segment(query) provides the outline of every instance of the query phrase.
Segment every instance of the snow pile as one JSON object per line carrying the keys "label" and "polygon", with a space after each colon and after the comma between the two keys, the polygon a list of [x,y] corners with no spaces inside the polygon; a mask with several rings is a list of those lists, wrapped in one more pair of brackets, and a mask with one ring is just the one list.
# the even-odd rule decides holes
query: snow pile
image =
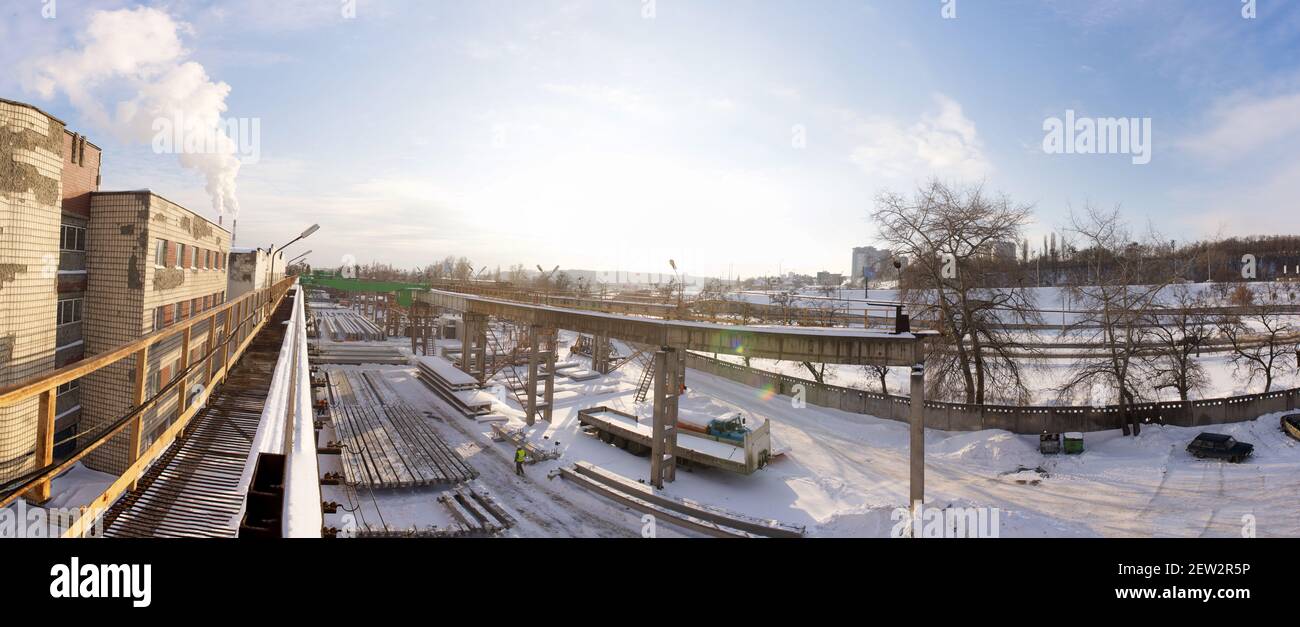
{"label": "snow pile", "polygon": [[1036,447],[1028,442],[1031,438],[1014,434],[1003,430],[995,429],[949,435],[932,430],[928,433],[926,451],[927,456],[978,464],[988,468],[998,470],[1021,465],[1036,466],[1042,457]]}

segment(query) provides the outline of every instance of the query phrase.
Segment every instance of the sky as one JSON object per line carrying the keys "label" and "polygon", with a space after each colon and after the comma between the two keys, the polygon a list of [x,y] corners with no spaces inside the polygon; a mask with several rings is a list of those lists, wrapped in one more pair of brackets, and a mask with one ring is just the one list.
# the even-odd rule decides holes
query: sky
{"label": "sky", "polygon": [[[851,247],[879,243],[868,216],[880,192],[909,193],[929,178],[1001,192],[1036,209],[1025,235],[1035,244],[1085,205],[1118,206],[1134,228],[1182,241],[1219,235],[1300,233],[1300,158],[1300,3],[1285,0],[876,0],[872,1],[548,0],[299,0],[157,1],[0,0],[0,68],[0,96],[40,106],[105,149],[102,189],[149,189],[228,225],[237,218],[236,246],[283,244],[314,222],[322,229],[290,250],[317,267],[377,261],[415,268],[454,254],[481,265],[670,272],[668,258],[689,275],[731,276],[849,270]],[[1130,154],[1053,154],[1045,149],[1046,122],[1071,110],[1078,119],[1131,118],[1150,132],[1148,164]],[[158,146],[155,120],[179,109],[211,125],[232,119],[251,139],[233,155],[179,155]]]}

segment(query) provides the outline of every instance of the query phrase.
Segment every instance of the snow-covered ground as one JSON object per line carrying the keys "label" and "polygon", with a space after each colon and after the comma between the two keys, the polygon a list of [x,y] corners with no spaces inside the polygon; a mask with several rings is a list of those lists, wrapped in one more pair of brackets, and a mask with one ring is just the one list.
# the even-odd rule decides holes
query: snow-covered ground
{"label": "snow-covered ground", "polygon": [[[926,431],[927,505],[931,507],[999,507],[1001,536],[1239,536],[1246,521],[1252,519],[1260,536],[1300,536],[1300,444],[1279,431],[1277,413],[1253,421],[1203,429],[1230,434],[1257,447],[1254,457],[1239,465],[1193,459],[1184,447],[1201,429],[1145,426],[1139,438],[1123,438],[1118,431],[1087,434],[1087,452],[1078,456],[1041,456],[1035,438],[996,430],[962,433]],[[809,536],[888,536],[894,509],[905,505],[908,488],[907,424],[812,406],[795,409],[787,397],[766,397],[758,390],[691,370],[680,412],[695,419],[742,410],[753,420],[771,420],[773,436],[787,452],[750,477],[709,469],[681,470],[666,492],[744,513],[807,526]],[[521,535],[637,535],[641,527],[640,515],[544,475],[559,466],[584,460],[634,479],[647,480],[649,462],[580,432],[577,410],[599,404],[648,417],[650,406],[633,400],[639,369],[633,362],[605,378],[579,383],[557,380],[557,400],[553,423],[540,422],[528,432],[532,440],[563,451],[562,459],[530,466],[528,480],[514,479],[507,445],[492,443],[486,426],[458,417],[434,425],[485,475],[479,481],[505,504],[532,521],[515,530]],[[385,374],[404,399],[418,407],[439,406],[448,417],[451,412],[415,379],[412,368],[384,367]],[[494,409],[511,418],[511,426],[522,426],[522,415],[512,399]],[[571,344],[574,334],[563,332],[561,346]],[[418,507],[407,512],[418,519]]]}
{"label": "snow-covered ground", "polygon": [[[1196,460],[1184,448],[1201,429],[1145,425],[1139,438],[1122,437],[1118,431],[1086,434],[1086,453],[1076,456],[1041,456],[1035,438],[998,430],[958,433],[926,431],[926,491],[928,507],[998,507],[1001,536],[1238,536],[1250,520],[1260,536],[1300,536],[1300,444],[1279,431],[1277,413],[1248,422],[1204,428],[1256,445],[1254,456],[1241,464]],[[785,453],[750,477],[712,469],[680,470],[668,493],[751,515],[807,526],[809,536],[887,536],[894,525],[894,510],[906,504],[909,477],[907,424],[813,406],[797,408],[788,399],[690,369],[680,409],[683,419],[697,423],[741,411],[752,421],[770,420],[774,442]],[[560,466],[584,460],[638,481],[648,479],[649,461],[581,433],[576,412],[599,404],[646,417],[652,408],[632,399],[641,371],[634,361],[611,375],[584,382],[557,379],[554,421],[533,426],[528,437],[563,454],[560,459],[528,466],[526,478],[515,477],[509,445],[492,442],[488,426],[457,415],[416,379],[413,366],[363,366],[381,372],[406,403],[447,417],[432,424],[482,475],[469,486],[494,496],[520,523],[507,536],[600,537],[640,536],[643,515],[547,475]],[[358,509],[326,517],[326,525],[341,526],[342,514],[396,527],[447,525],[450,521],[436,501],[436,488],[355,493],[326,486],[322,496]],[[55,481],[53,506],[78,506],[98,494],[112,477],[78,468]],[[523,414],[508,393],[493,409],[521,427]],[[1218,391],[1235,392],[1233,380],[1216,374]],[[660,537],[691,535],[666,525],[657,526]],[[576,335],[561,332],[561,356]],[[409,354],[409,342],[394,339],[387,344]],[[339,471],[336,463],[325,457],[320,471]]]}

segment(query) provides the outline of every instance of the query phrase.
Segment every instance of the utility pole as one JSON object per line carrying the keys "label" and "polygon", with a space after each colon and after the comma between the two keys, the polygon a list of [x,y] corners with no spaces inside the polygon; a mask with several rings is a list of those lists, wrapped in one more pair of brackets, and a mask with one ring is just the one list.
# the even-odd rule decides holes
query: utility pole
{"label": "utility pole", "polygon": [[909,500],[913,510],[914,519],[919,514],[924,498],[924,446],[924,377],[925,367],[923,361],[912,365],[910,381],[910,405],[909,420],[910,424],[909,441],[910,473],[910,495]]}

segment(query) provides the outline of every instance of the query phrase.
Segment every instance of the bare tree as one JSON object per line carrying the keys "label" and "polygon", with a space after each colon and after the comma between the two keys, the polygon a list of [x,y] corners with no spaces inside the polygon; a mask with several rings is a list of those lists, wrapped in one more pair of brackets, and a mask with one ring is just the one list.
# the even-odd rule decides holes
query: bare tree
{"label": "bare tree", "polygon": [[[1088,206],[1082,216],[1072,213],[1070,231],[1079,237],[1081,248],[1079,255],[1088,266],[1086,276],[1072,279],[1067,291],[1079,310],[1066,332],[1091,347],[1073,362],[1073,372],[1059,390],[1064,395],[1085,387],[1093,391],[1104,385],[1114,394],[1120,409],[1123,434],[1139,435],[1141,428],[1128,408],[1143,396],[1139,386],[1143,351],[1151,336],[1150,316],[1160,293],[1178,275],[1171,273],[1162,281],[1144,284],[1141,280],[1146,252],[1142,244],[1133,241],[1118,209],[1107,212]],[[1161,238],[1152,232],[1150,241],[1159,242]]]}
{"label": "bare tree", "polygon": [[1223,336],[1229,341],[1232,351],[1231,360],[1237,373],[1246,370],[1249,384],[1253,384],[1258,378],[1263,380],[1265,393],[1270,392],[1274,379],[1295,342],[1296,328],[1282,312],[1281,307],[1271,304],[1261,304],[1247,307],[1245,313],[1226,314],[1220,321],[1219,328]]}
{"label": "bare tree", "polygon": [[515,264],[510,267],[506,279],[516,286],[524,285],[528,280],[528,272],[522,264]]}
{"label": "bare tree", "polygon": [[468,258],[463,256],[452,263],[451,277],[458,282],[468,282],[475,275],[474,267]]}
{"label": "bare tree", "polygon": [[879,195],[871,217],[878,225],[880,238],[894,250],[895,255],[911,259],[899,294],[915,311],[933,313],[946,341],[929,343],[928,376],[932,393],[943,396],[963,395],[967,403],[984,404],[990,395],[1023,400],[1030,395],[1018,357],[1032,351],[1007,330],[1007,323],[1037,322],[1039,318],[1032,293],[1021,281],[1009,288],[989,288],[982,275],[991,266],[993,247],[1002,242],[1016,242],[1031,216],[1031,206],[1013,204],[1006,195],[987,196],[980,187],[958,190],[933,180],[909,199],[889,192]]}
{"label": "bare tree", "polygon": [[1207,310],[1208,301],[1201,292],[1192,290],[1183,282],[1172,287],[1167,303],[1157,306],[1148,318],[1149,332],[1154,346],[1145,363],[1150,370],[1153,390],[1175,389],[1181,401],[1188,401],[1190,392],[1201,389],[1206,384],[1206,374],[1198,359],[1201,349],[1212,336],[1216,325],[1212,315]]}
{"label": "bare tree", "polygon": [[800,362],[809,372],[817,384],[824,384],[827,371],[827,363],[816,363],[808,361]]}
{"label": "bare tree", "polygon": [[862,366],[867,374],[875,378],[879,386],[880,393],[884,394],[888,394],[887,378],[891,367],[883,365],[877,365],[871,364]]}

